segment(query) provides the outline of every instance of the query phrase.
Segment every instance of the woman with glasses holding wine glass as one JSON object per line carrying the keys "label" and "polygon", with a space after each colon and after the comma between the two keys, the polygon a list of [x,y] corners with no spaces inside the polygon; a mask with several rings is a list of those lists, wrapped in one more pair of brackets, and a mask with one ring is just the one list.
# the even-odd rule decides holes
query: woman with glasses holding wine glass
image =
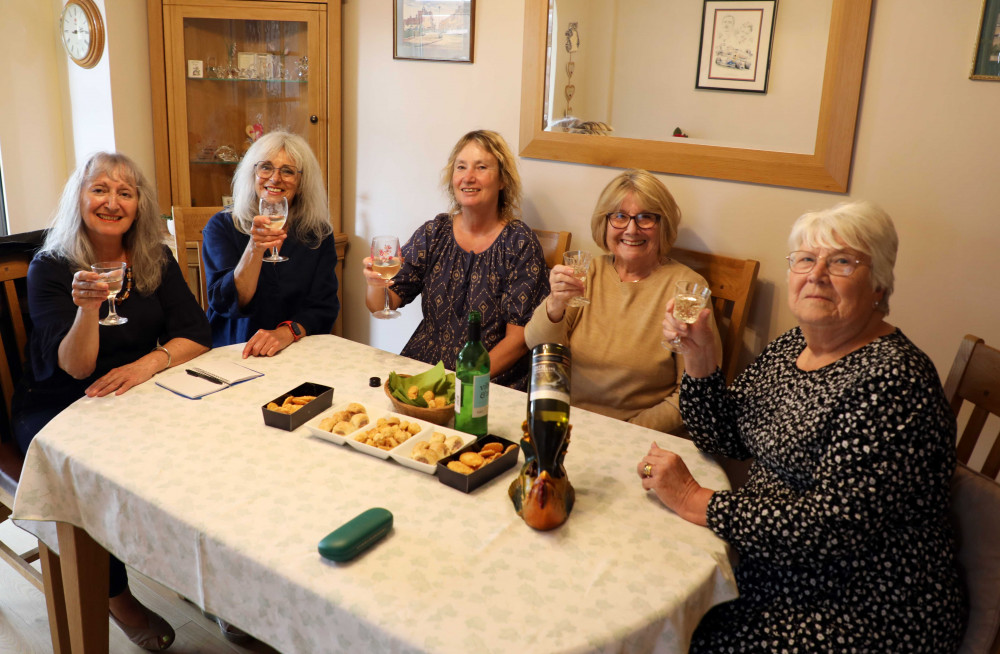
{"label": "woman with glasses holding wine glass", "polygon": [[307,334],[330,333],[340,309],[336,272],[337,256],[321,168],[305,138],[285,131],[276,131],[263,135],[248,150],[235,171],[232,185],[234,205],[212,217],[203,231],[203,256],[208,292],[208,315],[212,328],[214,347],[245,342],[243,356],[273,356]]}
{"label": "woman with glasses holding wine glass", "polygon": [[698,448],[742,460],[754,457],[747,483],[738,490],[715,491],[700,486],[677,455],[654,444],[636,467],[643,486],[684,519],[710,528],[740,554],[736,574],[740,598],[711,608],[695,631],[690,652],[810,651],[815,652],[956,652],[963,634],[966,602],[959,580],[949,508],[950,483],[955,467],[955,419],[932,361],[897,328],[887,322],[898,236],[886,212],[867,202],[853,202],[800,216],[789,237],[788,304],[799,325],[775,339],[728,389],[713,354],[706,312],[691,326],[665,315],[663,337],[680,336],[688,346],[680,401],[683,417]]}
{"label": "woman with glasses holding wine glass", "polygon": [[[658,178],[643,170],[627,170],[614,177],[600,195],[591,218],[592,238],[606,254],[592,259],[585,281],[577,278],[571,266],[555,265],[549,275],[550,294],[537,308],[525,330],[528,348],[544,342],[568,344],[572,352],[572,405],[660,431],[676,432],[683,427],[677,403],[683,359],[661,346],[660,324],[664,307],[673,296],[676,283],[685,280],[705,285],[705,280],[688,267],[669,258],[670,249],[677,236],[681,212],[670,192]],[[591,303],[578,307],[573,300],[585,294]],[[713,321],[711,327],[720,353],[722,344]]]}
{"label": "woman with glasses holding wine glass", "polygon": [[451,209],[422,225],[401,248],[402,266],[393,278],[394,267],[373,243],[373,256],[364,259],[364,274],[367,282],[366,305],[377,317],[394,317],[395,309],[421,296],[423,319],[400,354],[432,364],[443,361],[445,366],[454,370],[458,352],[467,339],[469,310],[481,311],[481,338],[490,355],[490,381],[522,390],[526,389],[530,363],[523,330],[533,310],[547,292],[547,269],[540,243],[531,228],[518,218],[522,188],[514,157],[504,139],[496,131],[478,130],[465,134],[454,147],[442,174],[442,184],[451,202]]}
{"label": "woman with glasses holding wine glass", "polygon": [[[211,343],[209,324],[164,241],[154,189],[133,161],[119,153],[97,153],[78,167],[67,183],[42,247],[29,265],[27,282],[28,304],[32,326],[26,351],[28,361],[12,402],[12,430],[23,453],[37,433],[62,410],[80,398],[122,394],[169,367],[183,363],[208,350]],[[159,616],[140,604],[129,590],[126,569],[121,561],[111,556],[109,604],[111,616],[133,643],[152,651],[164,649],[174,641],[174,630]],[[122,290],[110,301],[117,305],[118,321],[107,320],[115,312],[103,309],[119,284]],[[115,277],[97,271],[116,269]]]}

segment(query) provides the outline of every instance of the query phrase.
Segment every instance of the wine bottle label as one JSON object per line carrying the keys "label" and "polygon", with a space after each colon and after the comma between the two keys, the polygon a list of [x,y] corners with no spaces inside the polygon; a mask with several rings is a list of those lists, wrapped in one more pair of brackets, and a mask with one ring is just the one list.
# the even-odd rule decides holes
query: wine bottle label
{"label": "wine bottle label", "polygon": [[477,418],[487,416],[488,412],[489,398],[489,389],[490,377],[488,373],[484,375],[478,375],[473,377],[472,389],[474,394],[473,401],[472,417]]}
{"label": "wine bottle label", "polygon": [[570,394],[554,388],[543,387],[536,389],[532,389],[529,397],[529,401],[532,401],[548,399],[561,401],[568,405],[570,404]]}

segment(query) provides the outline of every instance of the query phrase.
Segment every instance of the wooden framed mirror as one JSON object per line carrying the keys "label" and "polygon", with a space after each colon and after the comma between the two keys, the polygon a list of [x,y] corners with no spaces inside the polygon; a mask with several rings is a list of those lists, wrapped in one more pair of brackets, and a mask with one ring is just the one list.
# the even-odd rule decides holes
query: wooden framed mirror
{"label": "wooden framed mirror", "polygon": [[[520,155],[526,157],[625,168],[642,168],[658,172],[846,193],[849,181],[857,116],[871,13],[872,0],[832,0],[832,5],[813,151],[807,153],[702,144],[684,139],[660,140],[546,131],[543,124],[549,28],[550,0],[526,0],[520,132]],[[694,68],[690,86],[694,89]],[[562,32],[557,26],[552,32]]]}

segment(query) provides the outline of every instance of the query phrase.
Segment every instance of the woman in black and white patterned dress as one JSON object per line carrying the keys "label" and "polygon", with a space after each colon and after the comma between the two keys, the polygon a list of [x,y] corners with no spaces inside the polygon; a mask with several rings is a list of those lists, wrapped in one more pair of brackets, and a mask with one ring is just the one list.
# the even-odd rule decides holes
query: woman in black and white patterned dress
{"label": "woman in black and white patterned dress", "polygon": [[790,235],[789,305],[800,325],[774,340],[729,389],[719,371],[705,314],[691,327],[673,320],[668,305],[663,334],[668,338],[680,335],[688,349],[679,407],[698,448],[739,459],[755,458],[747,484],[737,491],[713,491],[697,484],[678,455],[653,445],[637,467],[644,488],[654,491],[664,504],[692,523],[706,525],[738,551],[737,581],[741,597],[710,609],[695,631],[690,652],[924,652],[938,654],[957,651],[963,633],[967,603],[959,580],[951,526],[948,518],[949,482],[955,466],[955,421],[931,360],[886,320],[898,240],[890,217],[870,203],[856,202],[800,216]]}

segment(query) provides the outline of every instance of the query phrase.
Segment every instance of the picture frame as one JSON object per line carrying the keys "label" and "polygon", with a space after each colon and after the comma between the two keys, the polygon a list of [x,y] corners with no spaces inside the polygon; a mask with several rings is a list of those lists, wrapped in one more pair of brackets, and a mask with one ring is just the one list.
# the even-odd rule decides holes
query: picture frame
{"label": "picture frame", "polygon": [[187,67],[188,77],[191,78],[200,79],[204,77],[204,69],[202,60],[195,60],[187,60]]}
{"label": "picture frame", "polygon": [[1000,0],[983,0],[980,22],[973,53],[972,68],[969,79],[1000,81]]}
{"label": "picture frame", "polygon": [[[393,18],[394,22],[393,59],[402,59],[467,63],[473,63],[475,26],[475,0],[453,0],[449,2],[441,2],[434,0],[394,0]],[[441,13],[443,7],[445,12],[452,9],[451,13]]]}
{"label": "picture frame", "polygon": [[767,92],[772,47],[777,7],[777,0],[704,0],[696,88],[705,89],[763,93]]}

